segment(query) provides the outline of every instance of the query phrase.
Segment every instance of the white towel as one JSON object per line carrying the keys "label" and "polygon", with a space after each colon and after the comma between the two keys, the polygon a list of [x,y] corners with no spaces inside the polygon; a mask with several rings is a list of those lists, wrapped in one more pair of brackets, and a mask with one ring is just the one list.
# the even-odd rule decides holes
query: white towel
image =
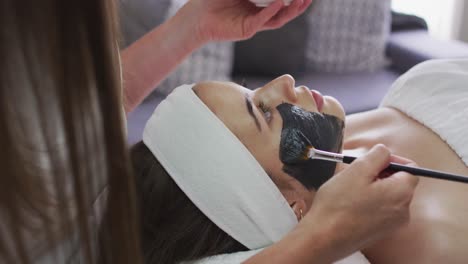
{"label": "white towel", "polygon": [[423,124],[442,138],[457,154],[464,163],[468,166],[468,59],[461,59],[459,60],[436,60],[423,63],[415,67],[397,80],[382,102],[381,106],[393,107],[401,111],[412,118]]}
{"label": "white towel", "polygon": [[[264,249],[259,249],[257,250],[253,250],[249,251],[226,254],[214,256],[203,259],[197,261],[185,262],[182,264],[238,264],[243,262],[258,253]],[[368,264],[370,263],[364,255],[360,252],[357,252],[339,261],[335,262],[335,264]],[[310,262],[313,263],[313,261]]]}

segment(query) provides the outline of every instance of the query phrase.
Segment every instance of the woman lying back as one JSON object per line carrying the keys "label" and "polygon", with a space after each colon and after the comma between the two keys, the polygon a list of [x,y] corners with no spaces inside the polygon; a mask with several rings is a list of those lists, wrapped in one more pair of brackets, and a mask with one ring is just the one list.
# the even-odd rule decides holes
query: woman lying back
{"label": "woman lying back", "polygon": [[[271,204],[281,204],[285,199],[288,209],[280,207],[281,215],[270,214],[270,210],[261,207],[255,215],[276,216],[269,221],[286,224],[271,227],[283,230],[273,235],[284,236],[294,223],[320,203],[317,190],[347,165],[337,166],[332,163],[298,159],[304,146],[311,145],[322,150],[350,152],[355,155],[366,153],[376,144],[383,143],[395,154],[415,161],[421,166],[468,176],[468,143],[463,133],[468,125],[468,89],[464,86],[468,81],[468,60],[429,62],[416,67],[397,81],[378,109],[346,117],[341,106],[334,98],[324,96],[303,86],[295,87],[294,79],[286,74],[253,91],[232,83],[209,82],[197,84],[193,89],[197,96],[235,136],[255,159],[282,196],[273,196]],[[131,151],[138,180],[144,252],[148,261],[174,262],[268,246],[268,240],[250,240],[232,236],[246,230],[232,231],[217,218],[227,213],[210,202],[202,202],[173,171],[172,162],[198,160],[198,166],[210,168],[223,175],[231,175],[235,167],[249,167],[248,161],[240,161],[236,155],[223,155],[217,164],[215,156],[204,159],[204,149],[223,149],[225,144],[208,131],[206,136],[213,137],[213,142],[202,139],[203,135],[192,132],[194,127],[203,126],[195,121],[183,120],[179,130],[171,133],[183,134],[182,139],[189,137],[192,141],[211,142],[213,146],[199,144],[199,159],[189,154],[180,142],[170,142],[175,146],[181,146],[168,158],[151,139],[171,136],[161,127],[171,122],[155,118],[156,112],[145,130],[144,143],[137,144]],[[466,261],[468,256],[464,251],[468,234],[468,224],[462,222],[468,211],[463,202],[467,197],[468,185],[424,178],[416,190],[411,208],[411,223],[378,242],[358,247],[372,263],[425,263],[436,260],[458,263]],[[185,107],[173,100],[182,89],[192,91],[192,86],[178,88],[165,102],[173,107]],[[251,196],[258,200],[250,200],[246,207],[268,204],[264,197]],[[230,169],[218,166],[224,159],[233,157],[231,163],[236,164]],[[222,201],[224,194],[208,189],[204,190]],[[202,186],[208,179],[200,175],[193,180]],[[336,196],[336,208],[348,200]],[[270,227],[271,223],[259,221],[257,225]],[[225,184],[235,189],[236,179]],[[239,206],[235,200],[225,208]],[[408,163],[405,159],[395,158],[397,162]],[[389,196],[391,192],[383,192],[381,197]],[[246,177],[240,184],[252,180]],[[392,180],[393,177],[379,181]]]}

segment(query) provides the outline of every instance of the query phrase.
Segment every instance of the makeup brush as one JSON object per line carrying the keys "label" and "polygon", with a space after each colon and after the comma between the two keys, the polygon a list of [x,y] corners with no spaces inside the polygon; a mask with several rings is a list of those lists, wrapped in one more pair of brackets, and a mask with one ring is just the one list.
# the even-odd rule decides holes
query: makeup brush
{"label": "makeup brush", "polygon": [[[397,171],[404,171],[414,175],[426,177],[446,180],[465,183],[468,183],[468,177],[466,176],[457,175],[444,172],[421,168],[417,168],[391,162],[386,170]],[[308,147],[304,153],[303,160],[314,159],[330,161],[340,163],[345,163],[349,164],[353,162],[357,157],[347,156],[342,154],[324,151],[316,149],[313,147]]]}

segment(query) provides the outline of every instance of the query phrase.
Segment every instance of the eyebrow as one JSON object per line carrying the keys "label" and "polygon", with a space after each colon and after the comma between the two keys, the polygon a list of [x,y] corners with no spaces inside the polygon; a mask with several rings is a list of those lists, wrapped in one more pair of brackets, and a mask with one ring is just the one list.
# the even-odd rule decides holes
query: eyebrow
{"label": "eyebrow", "polygon": [[246,93],[245,95],[245,99],[247,110],[249,114],[254,120],[258,130],[261,131],[262,129],[259,122],[257,118],[253,112],[253,108],[252,103],[250,96]]}

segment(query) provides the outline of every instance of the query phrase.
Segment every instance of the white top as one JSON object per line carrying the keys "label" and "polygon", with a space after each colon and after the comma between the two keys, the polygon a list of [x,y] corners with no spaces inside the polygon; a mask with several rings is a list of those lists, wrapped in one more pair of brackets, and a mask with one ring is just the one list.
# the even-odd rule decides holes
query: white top
{"label": "white top", "polygon": [[[243,262],[258,253],[264,249],[256,249],[258,250],[253,250],[222,255],[218,255],[206,258],[201,260],[190,262],[185,262],[181,264],[238,264]],[[371,264],[361,252],[357,252],[339,261],[333,264]]]}
{"label": "white top", "polygon": [[468,166],[468,59],[461,59],[457,60],[436,60],[423,63],[418,65],[405,74],[396,81],[382,102],[380,106],[392,107],[397,109],[426,126],[435,133],[452,148],[464,163]]}

